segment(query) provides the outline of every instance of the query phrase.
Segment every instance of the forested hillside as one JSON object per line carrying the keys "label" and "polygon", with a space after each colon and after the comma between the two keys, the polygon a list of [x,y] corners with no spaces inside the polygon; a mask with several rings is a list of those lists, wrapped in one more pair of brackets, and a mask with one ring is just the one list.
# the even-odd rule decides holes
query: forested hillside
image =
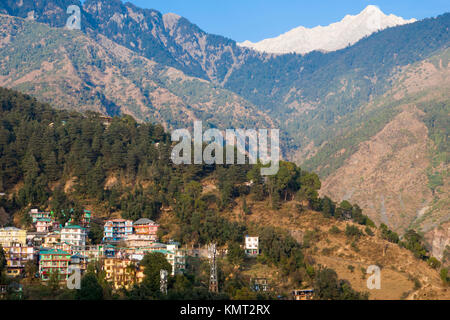
{"label": "forested hillside", "polygon": [[[233,40],[206,33],[186,19],[173,14],[163,15],[156,10],[142,9],[119,0],[87,0],[82,3],[65,0],[14,1],[8,0],[0,3],[0,86],[16,89],[49,103],[54,107],[83,111],[91,110],[114,116],[128,114],[138,121],[134,129],[124,127],[122,118],[116,117],[112,128],[125,137],[132,131],[145,126],[142,122],[158,123],[167,129],[188,127],[195,119],[203,120],[205,127],[230,128],[279,128],[284,159],[293,161],[304,169],[316,172],[323,179],[322,198],[326,195],[339,204],[344,200],[357,203],[376,224],[384,223],[400,234],[405,234],[412,228],[426,236],[430,250],[441,258],[450,242],[449,216],[448,140],[450,13],[378,32],[342,50],[328,53],[315,52],[305,55],[267,55],[237,46]],[[74,166],[64,167],[63,152],[55,152],[60,174],[53,182],[46,177],[25,185],[49,186],[35,190],[21,189],[24,179],[8,177],[9,168],[24,166],[13,153],[5,159],[4,189],[21,190],[22,206],[42,192],[44,198],[63,179],[59,188],[89,190],[115,211],[139,212],[118,200],[114,185],[133,185],[129,177],[142,180],[143,190],[129,191],[123,199],[147,199],[149,193],[153,202],[142,206],[154,214],[157,202],[170,207],[170,198],[176,197],[180,181],[187,181],[197,173],[178,172],[174,181],[164,179],[167,172],[140,154],[141,149],[128,142],[98,142],[95,151],[110,147],[125,154],[112,161],[112,151],[81,157],[78,150],[73,152]],[[277,187],[256,185],[253,192],[266,194],[272,208],[292,199],[302,187],[301,183],[288,192],[291,183],[280,179]],[[75,3],[81,7],[82,30],[65,30],[67,5]],[[221,195],[213,201],[221,210],[229,200],[239,196],[240,186],[219,181]],[[71,181],[78,160],[86,162],[85,173],[103,179],[95,186],[83,186],[83,178]],[[238,183],[246,182],[247,170],[234,174],[207,167],[197,171],[210,170],[215,179],[229,175]],[[318,178],[310,179],[314,190],[305,190],[316,210],[321,210],[321,200],[314,199]],[[98,115],[80,117],[92,125],[99,130]],[[51,155],[34,155],[41,172],[45,172],[44,158]],[[124,164],[112,175],[109,162],[118,163],[124,159]],[[189,233],[182,231],[179,239]]]}
{"label": "forested hillside", "polygon": [[[61,224],[72,218],[76,223],[85,207],[94,211],[94,220],[89,236],[91,243],[98,243],[102,237],[101,225],[104,218],[118,216],[135,220],[144,216],[159,221],[163,227],[159,237],[177,240],[185,245],[215,243],[232,251],[222,267],[227,272],[234,272],[226,266],[240,265],[243,259],[239,248],[245,234],[259,234],[262,256],[258,263],[266,268],[274,268],[286,279],[274,284],[281,291],[283,286],[313,285],[318,288],[319,298],[344,299],[356,299],[368,297],[354,291],[347,281],[338,281],[335,271],[322,268],[305,255],[311,245],[305,237],[301,240],[294,238],[290,228],[278,223],[272,224],[253,219],[267,210],[283,219],[285,207],[295,204],[289,215],[314,218],[318,211],[327,223],[345,224],[348,239],[355,237],[352,246],[357,246],[358,239],[363,236],[368,242],[377,231],[376,241],[388,241],[410,250],[418,257],[409,259],[428,259],[429,255],[423,245],[423,239],[412,230],[402,241],[384,225],[378,231],[373,222],[364,215],[359,207],[346,201],[336,204],[328,198],[317,196],[321,185],[318,175],[302,170],[293,163],[282,162],[278,174],[264,181],[260,175],[260,166],[239,165],[221,166],[194,165],[176,166],[170,162],[171,141],[160,125],[138,124],[131,116],[114,117],[110,123],[98,114],[90,112],[83,114],[67,111],[57,111],[29,96],[5,89],[0,89],[0,169],[0,191],[7,194],[0,201],[3,225],[30,226],[28,211],[31,207],[53,210]],[[178,297],[208,298],[199,268],[191,277],[177,279],[173,294]],[[248,292],[245,267],[236,279],[230,279],[221,274],[222,292],[229,297],[257,298]],[[137,286],[126,295],[131,298],[155,297],[151,288]],[[228,216],[245,200],[242,212],[250,218],[237,220]],[[203,185],[208,181],[214,181],[216,192],[205,193]],[[338,291],[327,291],[327,283],[333,283]],[[266,209],[259,212],[256,208],[262,204]],[[365,226],[365,235],[359,230]],[[299,224],[300,229],[308,225]]]}
{"label": "forested hillside", "polygon": [[[261,199],[269,196],[272,208],[277,208],[282,200],[292,199],[298,191],[318,209],[324,200],[319,199],[317,191],[321,186],[317,175],[301,170],[291,163],[283,163],[278,175],[271,177],[267,186],[260,175],[258,166],[222,165],[197,165],[175,166],[170,162],[171,142],[161,125],[139,124],[130,116],[114,117],[110,124],[104,124],[105,119],[98,114],[90,112],[83,114],[67,111],[57,111],[29,96],[1,88],[1,126],[1,190],[11,194],[15,211],[32,206],[52,207],[56,210],[71,203],[85,204],[88,199],[106,203],[109,213],[120,211],[123,217],[137,219],[144,217],[157,219],[162,205],[179,207],[181,217],[187,217],[188,226],[193,210],[191,200],[186,194],[198,197],[199,180],[211,175],[217,177],[222,196],[214,201],[219,210],[227,207],[242,192],[251,192]],[[248,191],[238,186],[250,180],[255,181]],[[185,188],[191,188],[188,193]]]}
{"label": "forested hillside", "polygon": [[[320,183],[316,175],[302,171],[293,164],[285,163],[278,175],[265,184],[259,174],[259,167],[241,166],[174,166],[169,160],[171,143],[161,126],[138,124],[130,116],[114,117],[110,125],[103,124],[104,119],[94,113],[79,114],[66,111],[56,111],[30,97],[5,89],[0,89],[0,114],[2,139],[0,143],[1,190],[7,193],[7,199],[0,200],[9,217],[3,225],[29,226],[30,222],[27,210],[31,207],[49,208],[54,211],[59,222],[63,223],[70,219],[78,220],[84,207],[94,208],[96,221],[101,225],[93,225],[90,236],[92,242],[97,242],[102,238],[101,217],[116,215],[134,220],[144,217],[159,220],[162,207],[172,206],[177,223],[166,227],[166,232],[179,228],[174,238],[184,244],[205,244],[215,241],[221,246],[242,242],[247,230],[247,225],[229,221],[220,216],[218,212],[231,208],[235,198],[248,193],[259,199],[270,197],[272,206],[277,209],[283,200],[297,193],[305,200],[318,208],[325,204],[327,214],[334,215],[335,205],[328,199],[319,199],[317,193]],[[263,252],[270,263],[285,269],[287,275],[305,267],[301,246],[286,233],[272,228],[255,225],[253,230],[260,230],[263,243]],[[202,186],[199,181],[208,176],[217,177],[220,197],[202,197]],[[336,208],[336,215],[345,215],[349,218],[353,217],[364,224],[367,220],[358,208],[350,206],[344,209]],[[251,178],[255,182],[248,190],[241,185]],[[106,181],[115,176],[119,182],[112,184]],[[295,264],[288,267],[286,258]]]}

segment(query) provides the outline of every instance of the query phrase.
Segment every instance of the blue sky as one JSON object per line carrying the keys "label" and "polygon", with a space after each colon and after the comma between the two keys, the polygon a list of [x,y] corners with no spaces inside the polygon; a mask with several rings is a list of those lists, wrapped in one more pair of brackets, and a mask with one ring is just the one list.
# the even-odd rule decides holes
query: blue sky
{"label": "blue sky", "polygon": [[360,0],[127,0],[140,7],[155,9],[164,13],[173,12],[185,17],[207,32],[225,36],[240,42],[244,40],[258,41],[270,37],[274,37],[300,25],[311,27],[319,25],[326,25],[340,20],[347,14],[357,14],[370,4],[376,5],[387,14],[391,13],[408,19],[413,18],[421,19],[438,15],[450,11],[450,0],[374,0],[370,1]]}

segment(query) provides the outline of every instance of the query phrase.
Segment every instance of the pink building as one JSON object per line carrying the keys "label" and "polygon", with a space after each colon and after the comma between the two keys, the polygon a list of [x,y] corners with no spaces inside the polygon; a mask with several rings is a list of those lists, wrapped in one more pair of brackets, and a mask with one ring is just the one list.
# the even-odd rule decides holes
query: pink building
{"label": "pink building", "polygon": [[142,218],[133,223],[134,230],[134,233],[140,235],[147,235],[154,236],[156,241],[157,232],[159,227],[159,224],[149,219],[145,218]]}
{"label": "pink building", "polygon": [[38,218],[35,224],[37,233],[38,232],[44,233],[48,233],[53,229],[54,221],[48,218]]}

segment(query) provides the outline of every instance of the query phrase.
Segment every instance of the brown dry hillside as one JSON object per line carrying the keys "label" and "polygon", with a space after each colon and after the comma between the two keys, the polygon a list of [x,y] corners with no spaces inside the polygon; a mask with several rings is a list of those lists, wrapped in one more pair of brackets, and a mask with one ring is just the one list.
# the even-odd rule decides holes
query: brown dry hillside
{"label": "brown dry hillside", "polygon": [[[290,232],[301,243],[305,234],[309,232],[312,240],[304,255],[312,257],[316,264],[333,268],[338,274],[339,278],[348,280],[353,288],[361,292],[370,292],[369,299],[450,299],[450,290],[442,285],[438,272],[430,267],[426,262],[419,260],[409,251],[381,238],[378,230],[373,229],[375,236],[368,236],[364,231],[364,227],[350,222],[346,222],[325,218],[321,213],[310,211],[299,213],[296,206],[298,203],[294,201],[286,203],[278,210],[270,210],[268,203],[247,201],[251,210],[251,215],[244,215],[242,211],[242,202],[239,198],[238,204],[233,210],[222,214],[231,220],[240,221],[249,224],[256,223],[262,225],[267,225],[281,228]],[[381,269],[381,290],[367,290],[367,276],[365,272],[370,265],[378,265]],[[353,240],[348,239],[344,232],[347,224],[356,225],[365,234],[352,245]],[[342,230],[337,235],[329,231],[334,226]],[[261,268],[261,275],[268,271]]]}
{"label": "brown dry hillside", "polygon": [[[444,224],[450,220],[450,198],[448,153],[438,154],[437,147],[425,119],[429,116],[424,110],[431,110],[435,104],[448,105],[450,97],[450,50],[446,49],[433,57],[400,70],[393,79],[393,89],[381,99],[366,106],[366,110],[374,110],[382,108],[396,110],[396,114],[375,134],[357,146],[357,151],[347,158],[339,168],[323,180],[321,194],[329,196],[336,201],[347,200],[359,204],[370,218],[379,223],[384,223],[400,233],[411,228],[424,232],[434,255],[440,259],[446,246],[450,245],[449,234]],[[430,173],[442,177],[442,185],[432,190],[430,186]],[[433,232],[441,226],[441,232]]]}
{"label": "brown dry hillside", "polygon": [[358,203],[370,217],[378,223],[385,223],[394,229],[403,231],[415,218],[418,212],[431,202],[432,194],[427,185],[427,179],[426,170],[429,165],[429,159],[427,153],[427,147],[430,142],[427,136],[428,132],[427,128],[420,119],[420,111],[413,106],[405,106],[403,111],[398,115],[376,135],[368,141],[361,143],[357,152],[350,157],[342,167],[324,181],[322,192],[337,200],[347,199]]}

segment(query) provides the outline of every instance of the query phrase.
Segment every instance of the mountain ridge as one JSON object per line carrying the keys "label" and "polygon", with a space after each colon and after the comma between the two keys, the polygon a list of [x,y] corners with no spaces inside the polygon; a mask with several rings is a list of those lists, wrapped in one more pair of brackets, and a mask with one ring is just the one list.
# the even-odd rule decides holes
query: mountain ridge
{"label": "mountain ridge", "polygon": [[273,38],[265,39],[255,43],[246,40],[238,45],[254,49],[261,52],[277,54],[295,53],[300,54],[305,54],[314,51],[320,51],[327,52],[339,50],[355,43],[365,37],[369,36],[375,32],[383,30],[391,27],[416,22],[416,19],[405,20],[392,14],[386,16],[377,6],[369,5],[357,15],[346,15],[341,21],[333,23],[327,26],[319,26],[312,28],[306,28],[302,26],[297,27],[278,36]]}
{"label": "mountain ridge", "polygon": [[[1,72],[0,79],[1,85],[22,90],[60,108],[98,111],[108,115],[120,113],[129,114],[141,121],[160,122],[169,127],[178,127],[198,119],[209,119],[209,125],[243,127],[251,125],[251,122],[244,123],[237,115],[245,113],[247,120],[257,117],[262,117],[256,122],[266,122],[268,127],[271,120],[262,114],[250,103],[230,91],[217,87],[205,80],[189,76],[174,68],[164,66],[140,56],[133,52],[100,35],[94,40],[82,32],[51,28],[47,25],[10,16],[0,15],[0,27],[4,36],[0,41],[0,55],[5,58],[0,65]],[[27,60],[13,59],[10,52],[16,52],[24,49],[28,54]],[[212,117],[220,109],[220,116]]]}

